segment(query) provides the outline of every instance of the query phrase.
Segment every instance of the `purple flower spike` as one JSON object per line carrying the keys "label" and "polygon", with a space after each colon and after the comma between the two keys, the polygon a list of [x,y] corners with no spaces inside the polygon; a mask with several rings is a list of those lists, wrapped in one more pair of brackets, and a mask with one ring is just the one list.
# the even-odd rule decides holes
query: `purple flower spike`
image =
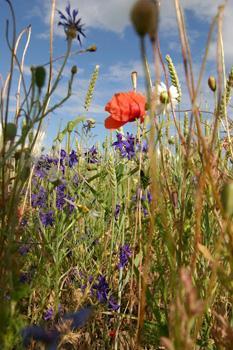
{"label": "purple flower spike", "polygon": [[120,263],[119,261],[118,267],[119,269],[123,269],[126,265],[127,266],[129,259],[130,258],[132,253],[131,250],[130,246],[128,244],[124,244],[126,245],[121,246],[119,250],[119,257]]}
{"label": "purple flower spike", "polygon": [[45,227],[49,226],[53,226],[54,220],[55,222],[54,217],[54,212],[51,210],[47,212],[40,212],[40,219],[42,223]]}

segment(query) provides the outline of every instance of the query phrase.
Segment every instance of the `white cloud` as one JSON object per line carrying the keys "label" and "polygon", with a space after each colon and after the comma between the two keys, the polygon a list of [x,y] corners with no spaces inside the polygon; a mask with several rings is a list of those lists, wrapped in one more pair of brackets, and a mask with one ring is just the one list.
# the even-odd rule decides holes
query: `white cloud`
{"label": "white cloud", "polygon": [[[129,12],[134,0],[93,0],[79,0],[78,4],[79,14],[86,26],[90,28],[98,28],[108,30],[119,33],[123,33],[124,29],[129,23]],[[48,1],[44,0],[43,5],[44,15],[44,19],[45,23],[49,24],[50,5]],[[56,8],[63,12],[67,4],[67,0],[57,0]],[[77,0],[71,0],[70,3],[72,8],[77,8]],[[62,30],[55,28],[57,34],[62,33]],[[35,11],[32,12],[34,15]],[[56,13],[57,19],[58,17]]]}
{"label": "white cloud", "polygon": [[[79,0],[77,5],[77,0],[70,0],[71,6],[74,7],[78,7],[80,16],[85,24],[87,28],[96,28],[111,31],[122,34],[127,26],[130,24],[129,17],[130,8],[136,0]],[[217,12],[219,5],[223,4],[223,0],[180,0],[184,10],[189,10],[198,19],[204,21],[209,24],[211,20]],[[173,1],[169,0],[160,0],[161,8],[161,18],[160,22],[161,32],[169,34],[169,36],[174,36],[177,32],[176,16]],[[233,1],[228,1],[226,7],[223,28],[223,33],[226,59],[229,61],[233,54],[232,35]],[[50,2],[43,0],[42,6],[36,6],[30,10],[30,14],[34,15],[38,14],[43,19],[46,24],[49,24],[50,8]],[[68,0],[57,0],[56,7],[64,12]],[[55,24],[55,33],[59,35],[64,35],[62,28],[58,28]],[[211,59],[215,58],[214,50],[212,47],[210,54]],[[194,38],[194,34],[191,30],[191,40],[198,40],[198,37]],[[40,33],[40,37],[47,37],[44,33]]]}

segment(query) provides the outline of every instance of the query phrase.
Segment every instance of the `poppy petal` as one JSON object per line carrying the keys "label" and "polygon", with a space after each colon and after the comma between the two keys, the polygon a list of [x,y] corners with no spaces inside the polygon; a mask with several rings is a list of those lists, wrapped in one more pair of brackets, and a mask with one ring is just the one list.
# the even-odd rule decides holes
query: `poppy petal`
{"label": "poppy petal", "polygon": [[105,128],[110,129],[115,129],[119,128],[128,122],[126,120],[126,122],[115,120],[117,119],[112,118],[112,116],[108,116],[110,117],[106,118],[104,124],[105,124]]}

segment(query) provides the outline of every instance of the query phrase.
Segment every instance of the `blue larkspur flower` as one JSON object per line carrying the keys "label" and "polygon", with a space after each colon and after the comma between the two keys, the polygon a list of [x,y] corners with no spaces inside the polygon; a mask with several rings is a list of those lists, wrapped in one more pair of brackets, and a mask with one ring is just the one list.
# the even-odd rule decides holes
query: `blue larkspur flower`
{"label": "blue larkspur flower", "polygon": [[117,141],[116,141],[111,145],[115,147],[115,150],[118,150],[123,158],[127,158],[130,160],[134,158],[136,153],[135,145],[137,144],[137,141],[133,135],[134,134],[129,134],[128,132],[125,138],[121,133],[117,133]]}
{"label": "blue larkspur flower", "polygon": [[78,163],[78,159],[77,154],[73,149],[69,155],[69,166],[71,169],[74,165]]}
{"label": "blue larkspur flower", "polygon": [[106,302],[107,300],[108,294],[110,290],[109,286],[106,280],[105,276],[101,275],[98,279],[98,283],[96,283],[93,285],[93,289],[96,290],[96,296],[99,302],[102,303]]}
{"label": "blue larkspur flower", "polygon": [[81,46],[81,40],[80,35],[85,36],[83,28],[84,24],[81,24],[81,18],[77,18],[78,12],[78,10],[74,9],[75,10],[71,11],[71,7],[69,3],[65,9],[65,14],[58,10],[58,13],[61,21],[58,22],[58,25],[63,27],[68,39],[73,39],[77,38]]}
{"label": "blue larkspur flower", "polygon": [[60,157],[61,159],[65,159],[67,154],[65,150],[63,149],[61,149],[60,153]]}
{"label": "blue larkspur flower", "polygon": [[114,311],[116,311],[119,307],[114,298],[112,295],[109,295],[110,291],[109,285],[107,281],[106,282],[106,278],[104,275],[100,275],[98,278],[98,282],[94,284],[91,290],[93,295],[95,291],[95,293],[96,297],[100,303],[104,304],[105,302],[108,306],[108,308]]}
{"label": "blue larkspur flower", "polygon": [[88,163],[93,163],[91,164],[98,163],[98,157],[97,159],[98,152],[95,146],[92,146],[89,150],[85,152],[86,159]]}
{"label": "blue larkspur flower", "polygon": [[126,245],[121,246],[119,250],[119,261],[118,268],[125,268],[123,267],[127,266],[129,259],[130,258],[132,253],[131,250],[130,246],[128,244],[124,244]]}
{"label": "blue larkspur flower", "polygon": [[54,212],[51,210],[47,212],[40,212],[39,214],[41,222],[45,227],[49,226],[53,226],[54,220],[55,222],[54,216]]}
{"label": "blue larkspur flower", "polygon": [[54,315],[54,311],[52,307],[48,308],[45,312],[43,317],[45,321],[51,320],[52,319]]}
{"label": "blue larkspur flower", "polygon": [[42,186],[38,189],[40,190],[36,193],[32,193],[31,198],[31,203],[33,208],[40,207],[38,208],[42,208],[46,207],[47,198],[47,194],[45,189]]}

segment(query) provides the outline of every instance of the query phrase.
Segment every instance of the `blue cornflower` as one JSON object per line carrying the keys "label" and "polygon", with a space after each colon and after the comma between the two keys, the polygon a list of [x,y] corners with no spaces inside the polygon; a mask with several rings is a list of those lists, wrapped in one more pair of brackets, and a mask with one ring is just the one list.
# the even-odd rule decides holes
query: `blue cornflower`
{"label": "blue cornflower", "polygon": [[47,212],[41,212],[39,213],[40,219],[42,223],[45,227],[49,226],[53,226],[54,220],[55,222],[54,216],[54,212],[51,210]]}
{"label": "blue cornflower", "polygon": [[78,163],[77,153],[76,153],[73,149],[69,155],[69,167],[72,168],[74,164],[75,165],[77,163]]}
{"label": "blue cornflower", "polygon": [[84,38],[85,36],[85,35],[83,31],[83,24],[81,24],[81,18],[78,19],[76,18],[78,14],[78,10],[74,9],[71,14],[71,8],[69,3],[65,9],[66,15],[65,15],[60,11],[58,9],[59,16],[62,21],[59,21],[58,25],[63,27],[68,39],[74,40],[73,39],[77,38],[81,46],[81,44],[80,33]]}
{"label": "blue cornflower", "polygon": [[93,163],[91,164],[98,163],[98,159],[97,157],[98,153],[96,148],[97,147],[93,146],[86,152],[85,151],[85,155],[88,163]]}
{"label": "blue cornflower", "polygon": [[128,244],[124,244],[126,245],[121,246],[119,250],[119,261],[120,259],[118,266],[118,268],[125,268],[123,267],[127,266],[129,258],[130,258],[132,253],[131,250],[130,246]]}

